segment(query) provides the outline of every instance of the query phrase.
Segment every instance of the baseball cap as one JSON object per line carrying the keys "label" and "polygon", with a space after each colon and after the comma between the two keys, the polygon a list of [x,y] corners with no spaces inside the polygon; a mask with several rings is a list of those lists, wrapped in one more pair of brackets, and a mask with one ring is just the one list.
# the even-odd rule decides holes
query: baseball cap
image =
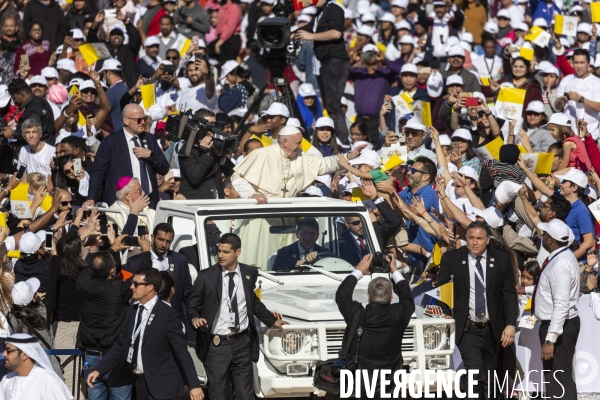
{"label": "baseball cap", "polygon": [[541,222],[537,224],[538,228],[545,232],[557,241],[566,242],[570,245],[575,239],[574,234],[570,227],[566,223],[559,219],[555,218],[548,222]]}
{"label": "baseball cap", "polygon": [[396,17],[391,13],[387,12],[377,19],[381,22],[389,22],[393,24],[395,24],[396,20]]}
{"label": "baseball cap", "polygon": [[313,85],[309,83],[304,83],[299,86],[298,90],[298,94],[302,96],[303,98],[310,97],[314,97],[316,96],[316,92]]}
{"label": "baseball cap", "polygon": [[11,97],[8,91],[8,86],[3,84],[0,84],[0,107],[4,107],[11,101]]}
{"label": "baseball cap", "polygon": [[375,53],[379,53],[379,50],[375,45],[371,44],[366,44],[362,49],[362,53],[365,53],[370,51]]}
{"label": "baseball cap", "polygon": [[476,182],[478,182],[479,178],[478,174],[472,167],[468,166],[462,166],[458,171],[459,174],[463,175],[472,179]]}
{"label": "baseball cap", "polygon": [[548,123],[544,127],[549,125],[549,124],[553,124],[561,126],[571,127],[571,122],[570,117],[562,113],[555,113],[551,115],[551,116]]}
{"label": "baseball cap", "polygon": [[315,128],[326,127],[328,127],[332,129],[335,129],[335,125],[333,120],[331,118],[327,117],[322,117],[318,118],[315,124]]}
{"label": "baseball cap", "polygon": [[365,164],[373,167],[374,168],[380,168],[381,163],[379,154],[376,151],[363,149],[358,157],[351,160],[349,160],[350,165],[358,165]]}
{"label": "baseball cap", "polygon": [[591,24],[583,22],[581,23],[579,23],[577,27],[577,32],[580,33],[587,33],[585,34],[591,35],[592,29]]}
{"label": "baseball cap", "polygon": [[499,28],[497,24],[493,21],[488,21],[484,26],[484,31],[486,31],[494,34],[498,34],[499,30]]}
{"label": "baseball cap", "polygon": [[536,18],[533,22],[533,26],[544,27],[544,28],[548,28],[548,24],[546,20],[543,18]]}
{"label": "baseball cap", "polygon": [[60,59],[57,63],[56,69],[59,70],[65,70],[69,71],[74,74],[78,72],[75,67],[75,64],[73,60],[69,59]]}
{"label": "baseball cap", "polygon": [[332,180],[332,176],[330,175],[320,175],[315,178],[315,181],[317,181],[324,184],[325,186],[329,188],[331,186]]}
{"label": "baseball cap", "polygon": [[394,0],[393,2],[392,0],[391,7],[407,8],[408,6],[409,1],[407,0]]}
{"label": "baseball cap", "polygon": [[40,75],[35,75],[37,76],[32,77],[29,83],[29,86],[36,84],[44,86],[47,86],[47,82],[45,78],[44,77]]}
{"label": "baseball cap", "polygon": [[42,69],[40,74],[45,78],[50,79],[57,79],[58,77],[58,71],[53,67],[46,67]]}
{"label": "baseball cap", "polygon": [[498,228],[504,225],[504,221],[502,215],[498,209],[494,207],[489,207],[483,210],[478,208],[473,207],[473,213],[478,216],[482,218],[493,228]]}
{"label": "baseball cap", "polygon": [[299,119],[295,118],[289,118],[286,122],[286,126],[289,126],[294,127],[298,129],[303,133],[305,132],[304,128],[302,127]]}
{"label": "baseball cap", "polygon": [[38,290],[40,286],[40,282],[38,278],[33,277],[23,281],[19,282],[14,285],[11,294],[12,299],[14,304],[18,306],[26,306],[32,302],[35,294]]}
{"label": "baseball cap", "polygon": [[356,30],[357,34],[366,36],[370,37],[373,36],[374,32],[374,28],[367,25],[363,25]]}
{"label": "baseball cap", "polygon": [[527,107],[526,112],[530,112],[528,111],[539,113],[543,113],[545,112],[545,108],[544,104],[540,101],[535,100],[530,102]]}
{"label": "baseball cap", "polygon": [[439,0],[434,0],[433,2],[433,6],[443,6],[447,5],[446,2]]}
{"label": "baseball cap", "polygon": [[439,140],[440,146],[451,146],[451,141],[450,137],[446,134],[440,134],[439,136]]}
{"label": "baseball cap", "polygon": [[223,64],[221,68],[221,72],[220,81],[224,79],[230,73],[236,68],[240,65],[239,64],[238,62],[234,60],[228,60]]}
{"label": "baseball cap", "polygon": [[456,74],[452,74],[454,75],[449,75],[446,80],[446,86],[457,85],[463,86],[464,84],[464,82],[461,76]]}
{"label": "baseball cap", "polygon": [[425,125],[422,124],[414,120],[415,119],[410,119],[406,124],[404,127],[404,128],[409,129],[411,129],[419,131],[426,131],[426,129]]}
{"label": "baseball cap", "polygon": [[562,175],[554,175],[562,181],[566,180],[575,183],[578,187],[584,188],[588,186],[588,179],[584,172],[574,168],[571,168],[566,174]]}
{"label": "baseball cap", "polygon": [[430,97],[435,98],[441,96],[443,91],[444,83],[442,75],[438,73],[430,75],[427,80],[426,84],[428,93]]}
{"label": "baseball cap", "polygon": [[262,112],[261,116],[268,115],[273,116],[277,116],[279,115],[288,118],[290,117],[290,114],[288,108],[283,104],[279,102],[273,102],[269,107],[268,109]]}
{"label": "baseball cap", "polygon": [[458,56],[463,57],[465,57],[465,52],[463,48],[458,45],[451,47],[448,52],[448,57]]}
{"label": "baseball cap", "polygon": [[418,69],[416,65],[407,63],[403,65],[401,69],[401,74],[406,73],[410,73],[418,75]]}
{"label": "baseball cap", "polygon": [[104,61],[104,62],[101,69],[97,72],[112,71],[122,71],[122,67],[120,62],[118,60],[112,59],[108,59]]}
{"label": "baseball cap", "polygon": [[468,129],[460,128],[456,130],[455,130],[453,134],[452,135],[452,139],[458,138],[463,139],[469,141],[473,141],[472,136]]}
{"label": "baseball cap", "polygon": [[117,24],[109,28],[109,36],[117,34],[123,36],[124,36],[126,32],[125,30],[121,25]]}
{"label": "baseball cap", "polygon": [[97,89],[94,83],[91,79],[89,79],[84,81],[83,81],[79,87],[79,90],[82,91],[88,89],[90,89],[97,90]]}
{"label": "baseball cap", "polygon": [[588,196],[595,200],[599,199],[598,198],[598,193],[594,185],[588,184],[584,192],[584,195]]}
{"label": "baseball cap", "polygon": [[355,18],[354,13],[351,9],[347,8],[345,8],[344,11],[344,18],[347,19],[353,19]]}
{"label": "baseball cap", "polygon": [[363,23],[368,22],[375,22],[376,20],[375,16],[371,13],[366,13],[362,15],[361,20]]}
{"label": "baseball cap", "polygon": [[[312,15],[316,15],[317,11],[317,8],[314,6],[310,6],[302,9],[301,13],[303,14]],[[277,3],[276,2],[275,0],[273,4]]]}
{"label": "baseball cap", "polygon": [[323,197],[323,193],[321,189],[315,186],[309,186],[301,192],[299,193],[300,197]]}
{"label": "baseball cap", "polygon": [[45,242],[46,232],[42,230],[36,233],[30,232],[25,233],[21,238],[19,242],[19,248],[22,253],[28,254],[32,254],[36,253],[39,249],[42,243]]}
{"label": "baseball cap", "polygon": [[507,204],[511,202],[515,198],[516,198],[521,188],[521,185],[511,181],[504,181],[496,188],[495,195],[498,202],[503,204]]}
{"label": "baseball cap", "polygon": [[156,36],[149,36],[145,39],[144,43],[144,47],[159,46],[160,46],[160,39]]}
{"label": "baseball cap", "polygon": [[403,44],[409,44],[414,46],[415,45],[415,41],[413,37],[410,35],[403,35],[398,42],[398,43]]}
{"label": "baseball cap", "polygon": [[560,76],[559,69],[552,65],[546,65],[544,69],[539,71],[539,73],[543,75],[554,74],[558,77]]}
{"label": "baseball cap", "polygon": [[75,28],[70,30],[71,35],[73,39],[77,40],[77,39],[81,40],[85,40],[85,37],[81,29],[77,28]]}
{"label": "baseball cap", "polygon": [[310,22],[312,18],[309,15],[305,14],[301,14],[296,20],[296,22],[305,22],[309,23]]}
{"label": "baseball cap", "polygon": [[496,16],[498,17],[496,18],[502,18],[511,19],[511,16],[509,10],[505,9],[502,9],[498,11]]}
{"label": "baseball cap", "polygon": [[528,25],[524,22],[518,22],[513,25],[511,24],[514,30],[520,30],[526,32],[530,31]]}
{"label": "baseball cap", "polygon": [[405,20],[402,20],[402,21],[395,23],[395,26],[396,30],[405,29],[410,31],[412,27],[411,27],[410,23]]}

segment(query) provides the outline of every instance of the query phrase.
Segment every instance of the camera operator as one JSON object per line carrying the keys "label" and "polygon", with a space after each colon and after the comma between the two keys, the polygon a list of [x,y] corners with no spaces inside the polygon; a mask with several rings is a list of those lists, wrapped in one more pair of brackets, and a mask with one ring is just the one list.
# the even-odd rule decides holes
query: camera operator
{"label": "camera operator", "polygon": [[314,42],[314,53],[320,65],[320,84],[326,108],[335,125],[338,138],[344,143],[348,143],[348,131],[341,102],[350,70],[350,60],[346,50],[343,34],[345,17],[343,8],[330,0],[319,0],[316,5],[319,10],[316,16],[310,23],[296,31],[294,39]]}
{"label": "camera operator", "polygon": [[[402,340],[404,332],[410,321],[411,316],[415,309],[414,301],[408,283],[397,269],[395,260],[392,256],[388,256],[390,270],[400,301],[391,305],[394,289],[389,279],[382,277],[375,278],[370,281],[368,287],[368,303],[364,311],[364,322],[362,326],[363,331],[359,345],[357,336],[350,332],[346,332],[344,341],[350,334],[353,339],[347,359],[353,359],[358,349],[358,363],[357,368],[368,371],[370,377],[375,369],[390,369],[394,371],[402,367],[403,363],[402,350]],[[373,254],[365,255],[355,269],[340,285],[336,293],[336,303],[345,320],[347,326],[351,326],[355,313],[364,308],[361,303],[352,299],[353,292],[359,280],[365,275],[371,275],[370,269],[373,259]],[[375,392],[379,394],[379,387]],[[385,391],[390,392],[389,388]]]}
{"label": "camera operator", "polygon": [[[218,149],[212,148],[213,144],[213,133],[210,132],[199,140],[198,144],[194,145],[188,157],[184,155],[185,145],[180,145],[178,151],[181,176],[180,192],[187,200],[198,199],[202,199],[225,198],[223,187],[222,174],[229,178],[233,173],[234,164],[229,158],[221,154]],[[216,117],[214,113],[207,109],[201,109],[195,115],[205,118],[209,123],[216,123]]]}

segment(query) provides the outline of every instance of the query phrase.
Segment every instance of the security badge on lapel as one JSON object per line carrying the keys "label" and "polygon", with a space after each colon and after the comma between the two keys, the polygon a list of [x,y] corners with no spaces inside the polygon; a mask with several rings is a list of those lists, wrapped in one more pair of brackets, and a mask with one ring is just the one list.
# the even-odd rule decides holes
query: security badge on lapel
{"label": "security badge on lapel", "polygon": [[169,264],[169,271],[172,272],[174,271],[174,264]]}
{"label": "security badge on lapel", "polygon": [[[494,263],[494,258],[490,258],[490,263],[489,267],[492,268],[494,267],[493,261]],[[466,264],[466,261],[462,261],[462,264]]]}

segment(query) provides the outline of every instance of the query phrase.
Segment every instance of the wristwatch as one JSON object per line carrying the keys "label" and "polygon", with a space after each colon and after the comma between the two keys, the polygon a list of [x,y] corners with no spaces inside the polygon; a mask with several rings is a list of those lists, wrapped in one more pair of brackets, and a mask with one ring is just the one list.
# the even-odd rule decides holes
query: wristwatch
{"label": "wristwatch", "polygon": [[585,99],[583,96],[581,96],[578,101],[578,103],[583,103]]}
{"label": "wristwatch", "polygon": [[546,340],[545,339],[544,344],[554,346],[554,343],[548,340]]}

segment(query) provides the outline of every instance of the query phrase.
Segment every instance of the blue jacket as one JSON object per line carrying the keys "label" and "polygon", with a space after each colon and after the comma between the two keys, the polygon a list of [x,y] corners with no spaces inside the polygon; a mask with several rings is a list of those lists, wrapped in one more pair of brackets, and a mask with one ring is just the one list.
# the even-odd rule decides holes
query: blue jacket
{"label": "blue jacket", "polygon": [[549,5],[545,1],[539,0],[530,0],[530,8],[532,12],[532,20],[535,20],[537,18],[541,18],[545,19],[549,27],[554,19],[554,13],[562,14],[561,9],[553,2]]}
{"label": "blue jacket", "polygon": [[319,118],[323,116],[323,108],[321,104],[320,100],[318,96],[316,97],[317,115],[315,116],[311,110],[304,104],[304,98],[298,94],[296,101],[307,130],[312,128],[313,124]]}
{"label": "blue jacket", "polygon": [[122,81],[117,83],[112,87],[107,90],[106,94],[108,99],[111,106],[111,113],[110,113],[112,120],[114,132],[123,129],[123,122],[122,111],[120,102],[122,97],[129,90],[125,83]]}

